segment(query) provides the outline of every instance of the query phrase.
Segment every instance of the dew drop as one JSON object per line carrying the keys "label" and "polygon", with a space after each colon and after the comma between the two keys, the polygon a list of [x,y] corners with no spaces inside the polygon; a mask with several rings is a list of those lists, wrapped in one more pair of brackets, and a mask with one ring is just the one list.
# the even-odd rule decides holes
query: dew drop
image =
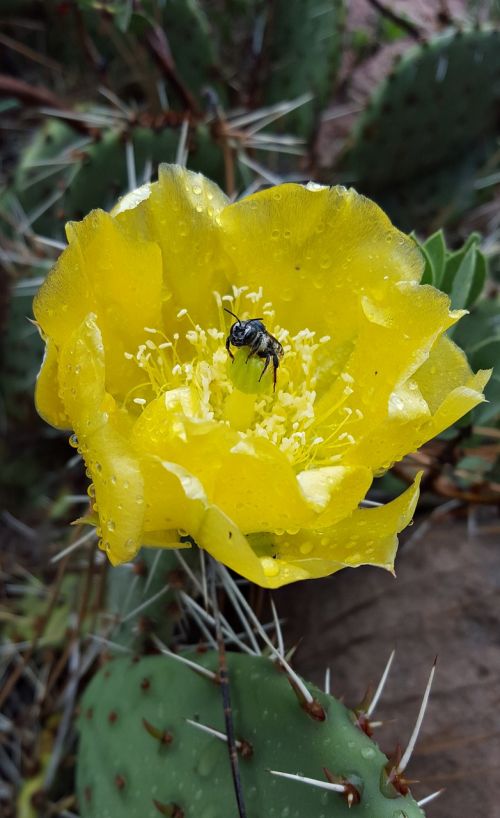
{"label": "dew drop", "polygon": [[87,489],[87,493],[89,497],[94,498],[96,493],[95,490],[95,486],[92,482],[88,487]]}
{"label": "dew drop", "polygon": [[196,195],[200,195],[202,192],[202,188],[198,185],[194,185],[192,188],[192,192]]}
{"label": "dew drop", "polygon": [[77,448],[79,444],[78,438],[76,434],[72,434],[69,439],[69,441],[70,445],[74,448]]}
{"label": "dew drop", "polygon": [[361,754],[364,759],[369,759],[373,758],[376,754],[376,752],[374,748],[370,747],[366,747],[361,750]]}
{"label": "dew drop", "polygon": [[263,571],[266,577],[272,577],[276,576],[280,573],[280,569],[279,565],[276,560],[268,557],[263,557],[265,558],[261,558],[261,563]]}
{"label": "dew drop", "polygon": [[109,531],[112,532],[115,530],[116,526],[114,521],[110,519],[107,523],[106,526]]}
{"label": "dew drop", "polygon": [[301,544],[299,549],[302,554],[305,555],[309,554],[313,549],[313,543],[309,541],[307,541]]}

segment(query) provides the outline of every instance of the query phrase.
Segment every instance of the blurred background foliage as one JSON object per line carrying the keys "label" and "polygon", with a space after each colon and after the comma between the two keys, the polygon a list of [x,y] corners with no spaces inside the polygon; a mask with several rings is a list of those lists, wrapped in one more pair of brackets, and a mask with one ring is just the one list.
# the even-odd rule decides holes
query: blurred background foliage
{"label": "blurred background foliage", "polygon": [[[458,511],[479,505],[498,506],[500,502],[500,2],[494,0],[260,0],[0,0],[1,279],[0,308],[2,375],[0,394],[1,509],[4,543],[2,582],[13,585],[0,612],[7,640],[34,640],[46,650],[62,649],[66,624],[76,609],[78,629],[87,627],[88,592],[85,610],[76,603],[86,582],[82,566],[66,578],[47,614],[46,593],[30,573],[57,583],[57,566],[48,565],[47,556],[82,537],[66,525],[84,512],[87,500],[79,459],[68,447],[66,436],[47,427],[33,411],[33,390],[43,347],[31,319],[31,298],[64,246],[64,224],[96,207],[108,207],[123,193],[155,177],[159,161],[180,162],[213,178],[234,198],[278,182],[315,180],[324,184],[351,184],[380,203],[398,226],[414,235],[425,257],[424,280],[450,294],[453,307],[470,310],[452,334],[475,368],[494,368],[485,403],[376,482],[371,497],[384,500],[398,493],[419,468],[425,470],[422,514],[446,503]],[[38,814],[28,805],[23,816]]]}

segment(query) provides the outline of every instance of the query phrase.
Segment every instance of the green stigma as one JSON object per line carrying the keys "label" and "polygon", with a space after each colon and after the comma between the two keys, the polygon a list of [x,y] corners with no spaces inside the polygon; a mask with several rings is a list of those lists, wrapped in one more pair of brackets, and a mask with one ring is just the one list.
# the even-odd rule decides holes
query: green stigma
{"label": "green stigma", "polygon": [[248,357],[248,348],[239,348],[234,355],[234,360],[228,359],[227,368],[228,377],[229,377],[236,389],[246,394],[259,394],[268,393],[273,391],[273,367],[271,362],[266,371],[262,376],[265,363],[265,359],[254,356]]}

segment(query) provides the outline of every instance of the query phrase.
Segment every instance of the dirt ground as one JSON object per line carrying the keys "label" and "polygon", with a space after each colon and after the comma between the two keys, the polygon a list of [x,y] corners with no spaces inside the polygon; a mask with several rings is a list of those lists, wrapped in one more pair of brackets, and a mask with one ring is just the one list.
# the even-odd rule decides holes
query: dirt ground
{"label": "dirt ground", "polygon": [[392,649],[397,648],[393,668],[376,715],[385,722],[375,736],[384,751],[393,751],[398,740],[405,747],[414,724],[433,659],[438,654],[437,672],[425,721],[408,773],[410,778],[419,780],[412,790],[419,799],[443,787],[447,790],[427,808],[428,818],[500,818],[500,805],[497,791],[500,762],[500,529],[498,517],[483,518],[480,523],[475,516],[466,521],[440,520],[419,530],[417,521],[398,557],[396,579],[382,571],[369,568],[344,571],[329,579],[315,582],[313,594],[304,582],[275,594],[281,616],[287,617],[286,633],[288,645],[296,643],[306,634],[296,655],[295,666],[304,676],[322,685],[326,666],[330,666],[332,691],[351,705],[361,700],[369,682],[377,684]]}

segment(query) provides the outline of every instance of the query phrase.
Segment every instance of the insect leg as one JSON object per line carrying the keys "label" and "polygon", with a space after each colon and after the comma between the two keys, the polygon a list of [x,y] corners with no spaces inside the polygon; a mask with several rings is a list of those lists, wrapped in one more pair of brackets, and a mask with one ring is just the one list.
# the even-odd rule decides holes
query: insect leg
{"label": "insect leg", "polygon": [[271,358],[271,354],[267,354],[266,357],[265,363],[263,369],[259,378],[259,382],[261,381],[269,365]]}
{"label": "insect leg", "polygon": [[278,355],[275,351],[272,356],[273,358],[273,390],[274,392],[276,388],[277,376],[277,372],[279,364],[279,357]]}
{"label": "insect leg", "polygon": [[234,360],[234,356],[230,348],[230,339],[231,338],[227,337],[225,346],[229,355],[232,360],[233,362]]}

